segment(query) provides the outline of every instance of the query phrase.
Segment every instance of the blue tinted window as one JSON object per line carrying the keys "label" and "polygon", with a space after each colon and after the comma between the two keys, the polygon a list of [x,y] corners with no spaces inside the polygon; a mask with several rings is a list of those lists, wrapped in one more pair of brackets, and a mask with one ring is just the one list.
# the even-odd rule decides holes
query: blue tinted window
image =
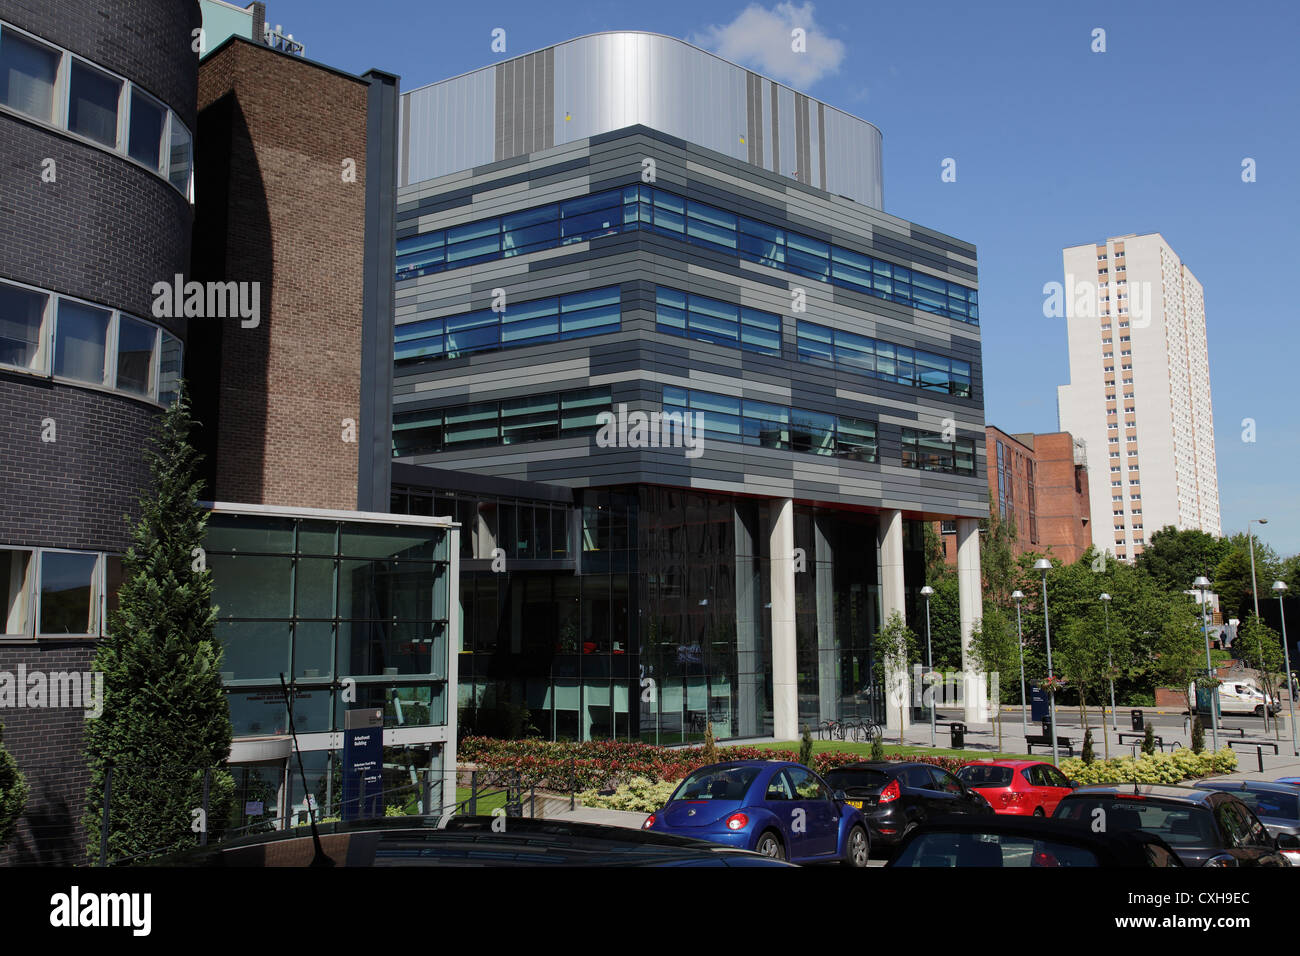
{"label": "blue tinted window", "polygon": [[747,259],[821,281],[826,281],[963,321],[978,322],[978,308],[975,290],[838,246],[734,214],[713,204],[685,199],[651,186],[629,186],[441,231],[398,240],[396,278],[400,281],[440,270],[596,238],[647,225],[695,243],[734,252]]}
{"label": "blue tinted window", "polygon": [[508,305],[504,312],[482,310],[457,316],[400,325],[395,329],[395,361],[432,357],[454,357],[470,353],[616,331],[621,325],[620,288],[613,286]]}
{"label": "blue tinted window", "polygon": [[395,356],[397,360],[436,356],[443,354],[444,350],[443,335],[444,319],[435,319],[395,326]]}
{"label": "blue tinted window", "polygon": [[657,328],[662,331],[720,344],[733,345],[767,354],[780,355],[781,316],[702,296],[657,286],[656,293]]}

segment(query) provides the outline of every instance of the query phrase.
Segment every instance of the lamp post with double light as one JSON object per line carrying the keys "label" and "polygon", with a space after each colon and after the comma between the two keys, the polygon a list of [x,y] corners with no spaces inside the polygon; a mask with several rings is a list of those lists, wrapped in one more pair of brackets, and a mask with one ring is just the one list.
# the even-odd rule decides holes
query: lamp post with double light
{"label": "lamp post with double light", "polygon": [[1098,598],[1103,604],[1105,616],[1105,633],[1108,658],[1108,673],[1111,704],[1111,712],[1112,732],[1117,732],[1115,705],[1115,698],[1113,674],[1113,658],[1109,635],[1108,611],[1112,596],[1104,592]]}
{"label": "lamp post with double light", "polygon": [[1281,619],[1281,627],[1288,694],[1289,717],[1293,742],[1293,755],[1300,756],[1300,743],[1297,743],[1297,731],[1295,723],[1294,694],[1292,690],[1292,680],[1289,659],[1289,648],[1287,642],[1285,618],[1285,609],[1283,603],[1283,598],[1288,586],[1281,580],[1273,582],[1272,589],[1276,594],[1279,602],[1279,612]]}
{"label": "lamp post with double light", "polygon": [[[1207,592],[1211,585],[1209,580],[1204,576],[1199,576],[1194,581],[1193,588],[1200,590],[1207,669],[1207,679],[1215,679],[1214,669],[1212,664],[1210,644],[1208,634]],[[1214,752],[1218,753],[1219,745],[1217,730],[1217,688],[1212,685],[1209,689],[1209,697],[1212,722],[1212,736]]]}
{"label": "lamp post with double light", "polygon": [[1049,722],[1054,766],[1059,766],[1059,757],[1057,739],[1057,727],[1055,719],[1055,685],[1050,638],[1050,628],[1048,612],[1047,583],[1047,574],[1052,568],[1051,562],[1047,559],[1043,558],[1034,563],[1034,569],[1040,572],[1042,585],[1045,639],[1048,672],[1049,690]]}
{"label": "lamp post with double light", "polygon": [[1028,736],[1027,725],[1026,691],[1023,636],[1021,617],[1021,602],[1024,597],[1024,593],[1017,589],[1012,593],[1011,597],[1016,603],[1018,640],[1020,663],[1020,677],[1022,696],[1022,730],[1025,736]]}
{"label": "lamp post with double light", "polygon": [[932,587],[925,585],[920,592],[925,599],[926,609],[927,671],[926,680],[922,683],[926,690],[930,692],[928,701],[923,690],[923,699],[927,704],[929,710],[931,746],[936,747],[936,718],[932,690],[933,661],[931,635],[930,600],[935,591]]}
{"label": "lamp post with double light", "polygon": [[[1259,619],[1259,607],[1256,576],[1256,569],[1253,545],[1253,536],[1250,528],[1251,524],[1256,523],[1263,525],[1268,523],[1268,519],[1261,518],[1248,520],[1247,528],[1252,580],[1252,593],[1255,617]],[[1262,634],[1257,631],[1257,650],[1260,656],[1261,673],[1264,666],[1264,660],[1262,648]],[[1269,725],[1269,709],[1266,701],[1264,709],[1264,731],[1267,732]]]}

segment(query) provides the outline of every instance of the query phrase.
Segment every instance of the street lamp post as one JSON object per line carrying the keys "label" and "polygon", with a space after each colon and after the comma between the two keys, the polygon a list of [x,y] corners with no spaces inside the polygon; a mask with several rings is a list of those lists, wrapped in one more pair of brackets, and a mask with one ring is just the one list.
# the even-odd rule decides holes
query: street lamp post
{"label": "street lamp post", "polygon": [[[931,596],[935,593],[933,588],[927,585],[919,591],[926,601],[927,666],[928,670],[926,684],[927,690],[933,686],[930,682],[933,671],[933,661],[931,635],[930,604]],[[931,746],[936,747],[936,722],[933,695],[931,694],[927,704],[929,710]],[[923,700],[927,699],[923,695]]]}
{"label": "street lamp post", "polygon": [[1289,659],[1289,648],[1287,644],[1285,617],[1285,609],[1283,605],[1283,598],[1288,586],[1280,580],[1273,583],[1272,589],[1277,595],[1279,602],[1279,613],[1281,617],[1282,643],[1283,643],[1286,674],[1285,678],[1288,691],[1289,714],[1293,741],[1293,755],[1300,756],[1300,743],[1297,743],[1297,731],[1295,723],[1294,695],[1292,691],[1291,674]]}
{"label": "street lamp post", "polygon": [[1020,672],[1022,696],[1022,730],[1025,736],[1028,737],[1027,726],[1026,689],[1024,661],[1023,636],[1021,617],[1021,602],[1024,597],[1024,593],[1017,589],[1010,595],[1016,603],[1017,611],[1017,625],[1020,662]]}
{"label": "street lamp post", "polygon": [[1115,698],[1113,676],[1113,657],[1109,637],[1108,610],[1111,597],[1108,593],[1103,592],[1099,598],[1103,604],[1105,615],[1105,629],[1108,658],[1108,673],[1111,703],[1112,732],[1117,732],[1115,709]]}
{"label": "street lamp post", "polygon": [[[1255,617],[1259,618],[1259,606],[1257,589],[1256,572],[1253,545],[1253,537],[1249,526],[1254,523],[1267,524],[1269,519],[1248,519],[1248,542],[1250,555],[1252,578],[1252,593]],[[1257,650],[1260,656],[1260,673],[1263,674],[1264,664],[1262,645],[1262,634],[1257,632]],[[1269,708],[1266,700],[1264,711],[1264,732],[1267,733],[1269,722]]]}
{"label": "street lamp post", "polygon": [[[1214,671],[1211,659],[1210,644],[1208,634],[1208,621],[1206,592],[1210,587],[1210,581],[1204,576],[1199,576],[1194,580],[1193,587],[1200,590],[1207,666],[1207,678],[1214,678]],[[1217,730],[1217,694],[1214,687],[1210,687],[1210,704],[1212,723],[1212,736],[1214,752],[1218,753],[1219,745]]]}
{"label": "street lamp post", "polygon": [[1259,615],[1259,606],[1257,590],[1255,563],[1253,547],[1253,536],[1250,529],[1250,524],[1257,523],[1263,525],[1268,523],[1268,519],[1248,519],[1248,542],[1251,562],[1252,582],[1252,593],[1254,601],[1254,610],[1257,618]]}
{"label": "street lamp post", "polygon": [[1049,722],[1054,766],[1059,766],[1059,757],[1057,741],[1057,730],[1055,715],[1053,670],[1050,637],[1050,627],[1048,613],[1047,586],[1047,572],[1053,567],[1048,559],[1038,559],[1033,568],[1041,573],[1042,586],[1046,653],[1049,675]]}

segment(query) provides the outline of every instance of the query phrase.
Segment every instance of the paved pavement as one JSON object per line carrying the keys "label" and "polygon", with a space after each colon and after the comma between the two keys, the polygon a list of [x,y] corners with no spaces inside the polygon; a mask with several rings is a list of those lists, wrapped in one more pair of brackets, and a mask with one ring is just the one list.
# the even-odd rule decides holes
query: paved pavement
{"label": "paved pavement", "polygon": [[[1220,746],[1226,745],[1228,740],[1241,741],[1233,748],[1238,754],[1238,770],[1226,779],[1273,779],[1283,776],[1300,776],[1300,756],[1295,755],[1285,711],[1279,720],[1270,719],[1266,733],[1262,719],[1247,715],[1226,715],[1221,718]],[[964,748],[974,760],[983,752],[1028,753],[1019,706],[1003,708],[1002,717],[1002,744],[1000,748],[994,723],[968,723]],[[1107,747],[1111,757],[1139,753],[1140,739],[1131,737],[1130,709],[1120,707],[1113,722],[1118,731],[1126,735],[1124,745],[1120,744],[1111,726],[1110,712],[1089,711],[1089,723],[1093,728],[1094,752],[1099,760],[1105,756]],[[1170,751],[1176,741],[1182,747],[1190,747],[1190,726],[1180,710],[1159,710],[1155,708],[1140,708]],[[1077,708],[1063,708],[1057,712],[1058,733],[1074,740],[1076,757],[1082,749],[1083,729]],[[929,724],[914,724],[904,735],[905,744],[923,747],[931,742]],[[935,738],[937,748],[951,749],[951,738],[947,727],[938,727]],[[1261,773],[1259,754],[1249,743],[1259,741],[1276,743],[1279,753],[1275,756],[1267,744],[1263,749]],[[939,709],[939,721],[962,720],[962,713],[956,709]],[[1051,748],[1034,744],[1033,756],[1051,760]],[[1030,736],[1040,733],[1040,725],[1031,721],[1028,725]],[[885,744],[897,744],[897,734],[886,732]],[[1212,729],[1206,726],[1206,747],[1212,746]],[[1062,749],[1059,755],[1063,758],[1069,755]]]}

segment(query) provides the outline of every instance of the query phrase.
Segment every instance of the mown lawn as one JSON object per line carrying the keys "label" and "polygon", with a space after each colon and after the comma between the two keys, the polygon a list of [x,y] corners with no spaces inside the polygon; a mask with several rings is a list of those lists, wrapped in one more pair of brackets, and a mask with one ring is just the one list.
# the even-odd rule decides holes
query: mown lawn
{"label": "mown lawn", "polygon": [[[1023,754],[989,752],[979,749],[970,749],[960,750],[919,746],[901,746],[885,744],[884,749],[886,755],[900,754],[908,756],[924,755],[963,758],[971,760],[992,758],[1027,759],[1036,759]],[[819,740],[813,742],[814,752],[837,751],[860,754],[865,757],[870,755],[872,744],[865,742],[831,741]],[[754,744],[758,749],[779,750],[793,750],[797,752],[800,748],[800,741],[794,741]]]}
{"label": "mown lawn", "polygon": [[[477,815],[490,815],[494,809],[505,807],[505,793],[503,789],[493,788],[486,793],[480,792],[476,809]],[[457,787],[457,802],[468,801],[472,791],[467,787]],[[469,813],[468,803],[463,812]]]}

